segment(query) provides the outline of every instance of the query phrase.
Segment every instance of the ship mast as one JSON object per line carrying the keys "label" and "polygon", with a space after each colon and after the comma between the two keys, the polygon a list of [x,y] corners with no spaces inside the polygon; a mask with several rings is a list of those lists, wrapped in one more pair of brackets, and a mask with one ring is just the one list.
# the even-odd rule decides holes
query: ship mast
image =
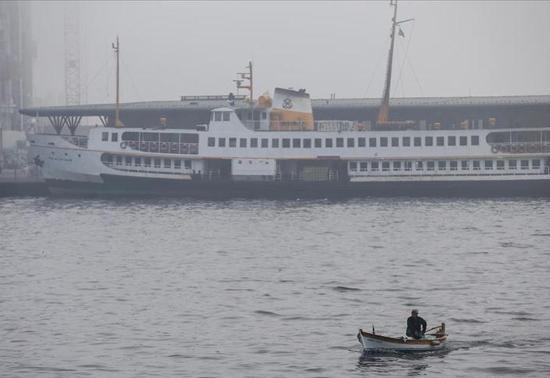
{"label": "ship mast", "polygon": [[[400,21],[397,21],[397,0],[390,0],[390,6],[394,7],[392,22],[391,38],[387,67],[384,90],[377,120],[378,125],[379,124],[389,123],[389,105],[391,82],[393,59],[394,46],[395,42],[396,27],[401,24],[413,20],[412,18]],[[400,29],[399,35],[405,36],[404,35],[401,29]]]}
{"label": "ship mast", "polygon": [[119,114],[120,114],[119,89],[119,51],[120,53],[119,46],[119,37],[117,36],[116,40],[116,44],[114,43],[113,42],[112,47],[116,55],[116,97],[115,120],[115,127],[122,127],[122,122],[121,124]]}

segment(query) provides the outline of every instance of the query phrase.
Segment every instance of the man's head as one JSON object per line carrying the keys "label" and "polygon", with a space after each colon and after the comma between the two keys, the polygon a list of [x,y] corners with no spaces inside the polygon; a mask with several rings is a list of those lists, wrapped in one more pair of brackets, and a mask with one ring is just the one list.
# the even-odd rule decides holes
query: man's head
{"label": "man's head", "polygon": [[411,315],[414,317],[418,316],[418,311],[417,309],[413,309],[411,312]]}

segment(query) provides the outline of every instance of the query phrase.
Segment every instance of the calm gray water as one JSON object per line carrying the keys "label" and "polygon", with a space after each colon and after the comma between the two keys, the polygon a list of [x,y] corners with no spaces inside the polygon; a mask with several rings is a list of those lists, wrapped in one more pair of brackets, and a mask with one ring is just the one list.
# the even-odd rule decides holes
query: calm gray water
{"label": "calm gray water", "polygon": [[[179,200],[141,201],[37,199],[0,199],[0,375],[8,377],[174,377],[342,377],[431,375],[458,376],[549,376],[550,366],[550,202],[543,200],[457,200],[369,199],[340,202],[258,201],[202,202]],[[446,352],[420,355],[374,355],[361,360],[356,334],[359,327],[375,327],[379,334],[402,335],[411,307],[418,307],[429,326],[445,320],[451,340]]]}

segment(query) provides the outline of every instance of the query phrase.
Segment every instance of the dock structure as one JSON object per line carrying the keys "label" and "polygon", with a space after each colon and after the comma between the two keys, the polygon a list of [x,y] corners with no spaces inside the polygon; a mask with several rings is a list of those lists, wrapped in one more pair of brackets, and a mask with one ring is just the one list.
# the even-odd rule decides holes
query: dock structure
{"label": "dock structure", "polygon": [[[471,128],[489,128],[546,127],[550,126],[550,95],[528,95],[522,96],[446,97],[395,98],[390,100],[391,112],[394,119],[416,121],[421,127],[446,129]],[[198,124],[208,123],[211,110],[218,107],[230,106],[246,106],[248,100],[243,96],[230,96],[182,96],[180,100],[172,101],[154,101],[127,103],[120,104],[119,111],[121,123],[129,127],[142,127],[193,128]],[[115,127],[116,104],[92,104],[88,105],[33,107],[21,109],[19,113],[31,117],[47,117],[56,133],[75,133],[83,117],[95,117],[98,124],[109,127]],[[373,124],[377,121],[380,99],[376,98],[347,98],[337,99],[333,97],[329,99],[312,99],[312,106],[315,119],[353,120]]]}
{"label": "dock structure", "polygon": [[2,169],[0,173],[0,197],[15,196],[40,196],[49,194],[45,181],[39,175],[31,173],[27,170],[23,169]]}

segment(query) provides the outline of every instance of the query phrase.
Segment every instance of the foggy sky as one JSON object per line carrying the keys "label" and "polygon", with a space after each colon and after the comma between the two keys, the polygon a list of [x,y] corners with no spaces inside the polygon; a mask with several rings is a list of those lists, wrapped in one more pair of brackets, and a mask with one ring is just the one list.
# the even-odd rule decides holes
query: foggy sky
{"label": "foggy sky", "polygon": [[[255,63],[256,95],[277,86],[308,89],[313,98],[329,97],[332,92],[338,97],[381,97],[388,52],[391,11],[387,1],[323,1],[274,1],[206,2],[190,1],[185,2],[79,2],[82,103],[102,103],[114,101],[114,57],[111,44],[119,34],[121,46],[121,101],[174,100],[184,95],[226,94],[231,91],[236,92],[232,81],[251,59]],[[411,2],[400,1],[398,19],[416,18],[403,26],[406,38],[397,38],[392,97],[550,94],[550,2],[504,1]],[[64,83],[63,2],[33,2],[33,30],[36,46],[34,82],[38,105],[64,104]]]}

